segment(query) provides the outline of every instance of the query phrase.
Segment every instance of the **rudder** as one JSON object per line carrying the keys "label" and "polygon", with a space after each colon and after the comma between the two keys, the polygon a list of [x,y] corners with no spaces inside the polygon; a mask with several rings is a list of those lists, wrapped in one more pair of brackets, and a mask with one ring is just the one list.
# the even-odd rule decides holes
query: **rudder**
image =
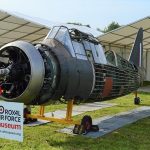
{"label": "rudder", "polygon": [[134,44],[129,57],[129,62],[133,63],[137,68],[142,67],[143,67],[143,28],[140,28],[138,31]]}

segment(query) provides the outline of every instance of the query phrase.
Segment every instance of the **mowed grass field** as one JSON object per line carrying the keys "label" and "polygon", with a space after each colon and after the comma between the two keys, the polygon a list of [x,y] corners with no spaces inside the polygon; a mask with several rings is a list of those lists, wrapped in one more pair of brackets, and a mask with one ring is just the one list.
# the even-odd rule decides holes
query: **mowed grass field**
{"label": "mowed grass field", "polygon": [[[5,150],[61,150],[150,150],[150,117],[138,121],[132,124],[123,127],[109,134],[97,139],[87,138],[80,135],[76,136],[69,135],[61,133],[56,132],[56,131],[69,125],[63,125],[56,123],[47,124],[39,126],[33,127],[24,127],[24,141],[25,142],[21,143],[14,141],[4,139],[0,139],[0,149]],[[133,104],[134,95],[132,94],[119,98],[109,101],[111,103],[115,103],[118,105],[112,107],[85,113],[92,116],[92,118],[97,118],[103,116],[114,114],[125,111],[133,109],[137,107],[144,106],[150,106],[150,94],[146,93],[140,93],[138,96],[143,100],[139,106]],[[65,108],[67,106],[64,104],[60,104],[54,105],[47,106],[46,111],[52,111]],[[85,114],[73,117],[76,120],[81,119]],[[34,107],[32,111],[37,112],[38,108]]]}

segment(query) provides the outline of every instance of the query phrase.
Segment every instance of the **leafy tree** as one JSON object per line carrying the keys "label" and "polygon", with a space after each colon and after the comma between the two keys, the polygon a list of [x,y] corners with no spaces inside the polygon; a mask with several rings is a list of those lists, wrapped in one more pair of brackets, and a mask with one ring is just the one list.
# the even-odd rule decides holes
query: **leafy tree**
{"label": "leafy tree", "polygon": [[99,31],[105,33],[111,31],[120,27],[122,27],[116,22],[114,21],[111,23],[102,30],[98,28],[96,29]]}

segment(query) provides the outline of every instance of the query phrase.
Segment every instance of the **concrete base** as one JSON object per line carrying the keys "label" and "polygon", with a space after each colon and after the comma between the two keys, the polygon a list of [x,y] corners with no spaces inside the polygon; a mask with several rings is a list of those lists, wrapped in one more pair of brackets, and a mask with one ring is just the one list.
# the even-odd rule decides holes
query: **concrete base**
{"label": "concrete base", "polygon": [[[75,116],[86,112],[91,111],[97,110],[109,107],[115,106],[117,105],[113,103],[101,102],[95,102],[93,103],[86,103],[79,105],[73,107],[72,117],[73,116]],[[47,117],[53,117],[51,116],[58,118],[65,118],[66,114],[66,109],[62,110],[58,110],[53,112],[50,112],[43,114]]]}
{"label": "concrete base", "polygon": [[[137,120],[145,118],[149,116],[150,116],[150,106],[143,106],[130,111],[124,112],[111,116],[107,116],[95,119],[94,121],[93,119],[93,124],[97,124],[98,125],[100,129],[99,132],[90,132],[87,134],[82,136],[94,138],[96,138],[100,137],[111,132],[128,124],[130,124],[137,121]],[[72,134],[73,126],[70,126],[70,127],[59,130],[59,132],[70,134]]]}
{"label": "concrete base", "polygon": [[28,126],[33,127],[31,126],[36,126],[44,124],[49,123],[49,121],[45,121],[45,120],[38,119],[37,121],[29,123],[30,124],[24,124],[24,126]]}

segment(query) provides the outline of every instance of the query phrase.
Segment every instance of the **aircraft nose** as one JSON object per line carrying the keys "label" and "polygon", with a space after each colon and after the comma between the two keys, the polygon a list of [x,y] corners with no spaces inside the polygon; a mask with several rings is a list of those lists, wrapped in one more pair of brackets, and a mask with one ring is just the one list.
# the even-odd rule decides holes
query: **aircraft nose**
{"label": "aircraft nose", "polygon": [[34,99],[35,99],[41,89],[44,79],[45,70],[44,67],[44,62],[42,57],[38,50],[31,44],[23,41],[17,41],[10,43],[3,46],[0,50],[0,55],[1,59],[0,66],[0,78],[1,76],[0,84],[3,91],[0,98],[7,101],[14,102],[21,102],[25,104],[29,104]]}

